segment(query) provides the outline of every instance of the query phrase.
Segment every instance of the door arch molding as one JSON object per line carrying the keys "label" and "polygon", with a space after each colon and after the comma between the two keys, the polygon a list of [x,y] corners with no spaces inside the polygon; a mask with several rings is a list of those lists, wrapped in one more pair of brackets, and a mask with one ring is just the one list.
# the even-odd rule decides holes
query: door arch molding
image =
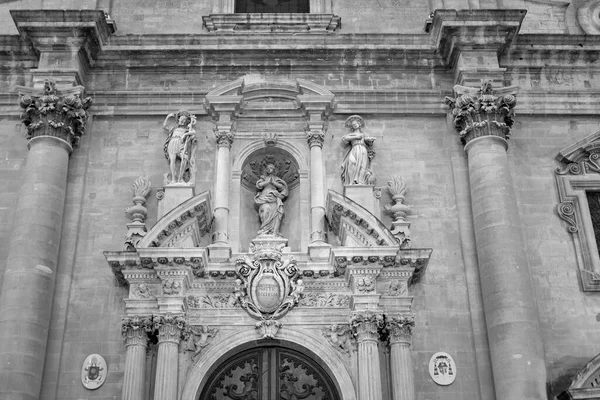
{"label": "door arch molding", "polygon": [[223,362],[236,352],[258,346],[267,345],[272,343],[298,350],[304,351],[320,364],[329,375],[342,400],[357,400],[355,386],[349,372],[344,366],[348,361],[320,337],[316,337],[309,332],[291,329],[286,327],[277,333],[277,339],[271,342],[257,339],[253,328],[251,333],[247,330],[239,331],[221,339],[218,343],[215,341],[212,346],[201,353],[200,357],[193,364],[187,377],[182,393],[181,400],[195,400],[207,381],[212,372]]}

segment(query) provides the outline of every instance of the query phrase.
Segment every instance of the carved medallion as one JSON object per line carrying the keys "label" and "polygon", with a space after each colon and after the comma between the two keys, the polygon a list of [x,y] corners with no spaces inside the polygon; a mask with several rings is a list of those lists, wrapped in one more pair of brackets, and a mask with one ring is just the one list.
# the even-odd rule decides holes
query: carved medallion
{"label": "carved medallion", "polygon": [[235,295],[239,304],[252,316],[259,319],[276,319],[281,317],[297,304],[304,288],[295,259],[290,256],[282,258],[282,249],[285,245],[285,239],[273,238],[266,238],[262,239],[255,239],[252,248],[253,258],[246,256],[236,261],[236,268],[239,279],[236,280]]}
{"label": "carved medallion", "polygon": [[98,389],[105,381],[108,370],[105,359],[100,354],[90,354],[85,360],[82,367],[81,376],[82,383],[85,388],[91,390]]}
{"label": "carved medallion", "polygon": [[446,386],[452,384],[456,378],[457,367],[452,357],[448,353],[442,352],[437,352],[431,358],[429,364],[429,373],[436,384]]}

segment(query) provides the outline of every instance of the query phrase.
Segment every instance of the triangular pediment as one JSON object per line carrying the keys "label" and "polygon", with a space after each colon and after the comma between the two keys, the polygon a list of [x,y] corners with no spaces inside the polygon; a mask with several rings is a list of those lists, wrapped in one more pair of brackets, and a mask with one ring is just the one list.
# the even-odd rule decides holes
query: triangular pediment
{"label": "triangular pediment", "polygon": [[212,209],[210,192],[206,191],[187,200],[176,207],[164,216],[155,224],[138,244],[137,248],[162,247],[186,248],[195,247],[200,247],[202,237],[209,233],[212,221]]}
{"label": "triangular pediment", "polygon": [[339,238],[342,246],[347,247],[367,247],[390,246],[398,246],[399,242],[377,217],[359,204],[337,192],[329,190],[327,198],[327,203],[326,207],[329,224],[332,230]]}

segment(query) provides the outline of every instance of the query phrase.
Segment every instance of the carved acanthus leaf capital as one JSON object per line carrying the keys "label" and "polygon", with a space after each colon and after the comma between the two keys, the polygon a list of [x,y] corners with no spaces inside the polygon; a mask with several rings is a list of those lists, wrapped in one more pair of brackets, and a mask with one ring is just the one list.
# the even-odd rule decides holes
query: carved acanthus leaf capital
{"label": "carved acanthus leaf capital", "polygon": [[454,99],[446,97],[446,102],[451,108],[453,122],[463,144],[466,144],[473,139],[484,136],[497,136],[505,139],[509,138],[511,128],[514,122],[514,108],[516,104],[516,94],[513,88],[500,89],[506,94],[495,94],[492,90],[492,81],[484,80],[480,89],[465,87],[457,85],[453,88],[458,96]]}
{"label": "carved acanthus leaf capital", "polygon": [[155,315],[153,318],[153,324],[156,331],[157,329],[159,342],[171,342],[177,344],[183,339],[186,332],[187,322],[183,316],[179,315],[165,314],[167,315]]}
{"label": "carved acanthus leaf capital", "polygon": [[323,145],[325,137],[325,133],[321,130],[309,130],[311,131],[307,131],[306,136],[309,147],[312,148],[313,146],[317,146],[321,148],[323,147]]}
{"label": "carved acanthus leaf capital", "polygon": [[43,92],[35,94],[21,94],[20,105],[24,110],[21,116],[22,122],[27,128],[26,138],[31,139],[35,137],[44,136],[56,137],[63,140],[73,147],[78,145],[80,137],[84,134],[87,117],[87,109],[92,105],[92,99],[88,97],[81,100],[79,93],[69,92],[62,93],[57,90],[55,82],[50,80],[45,80]]}
{"label": "carved acanthus leaf capital", "polygon": [[364,313],[357,313],[352,316],[350,320],[350,325],[358,342],[367,341],[378,341],[380,337],[380,330],[384,325],[384,319],[382,314],[367,312]]}
{"label": "carved acanthus leaf capital", "polygon": [[126,346],[137,345],[147,346],[148,337],[148,333],[152,332],[153,328],[153,321],[151,316],[126,316],[122,318],[122,336],[125,342]]}
{"label": "carved acanthus leaf capital", "polygon": [[390,345],[405,343],[410,345],[412,337],[412,331],[415,325],[415,317],[411,314],[406,314],[402,315],[398,315],[393,317],[387,317],[385,325],[385,329],[388,334],[389,342]]}
{"label": "carved acanthus leaf capital", "polygon": [[217,143],[217,147],[224,147],[231,148],[235,135],[234,134],[231,130],[215,130],[214,133]]}

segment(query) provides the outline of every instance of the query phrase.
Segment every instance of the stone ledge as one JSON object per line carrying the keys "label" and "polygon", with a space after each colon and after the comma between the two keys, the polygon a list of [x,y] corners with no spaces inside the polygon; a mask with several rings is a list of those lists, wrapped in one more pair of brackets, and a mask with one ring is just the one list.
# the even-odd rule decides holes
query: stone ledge
{"label": "stone ledge", "polygon": [[202,17],[204,25],[209,32],[218,32],[225,31],[245,33],[250,32],[314,32],[324,33],[336,31],[341,25],[341,18],[332,14],[324,14],[264,13],[253,13],[243,14],[239,13],[237,14],[212,14]]}

